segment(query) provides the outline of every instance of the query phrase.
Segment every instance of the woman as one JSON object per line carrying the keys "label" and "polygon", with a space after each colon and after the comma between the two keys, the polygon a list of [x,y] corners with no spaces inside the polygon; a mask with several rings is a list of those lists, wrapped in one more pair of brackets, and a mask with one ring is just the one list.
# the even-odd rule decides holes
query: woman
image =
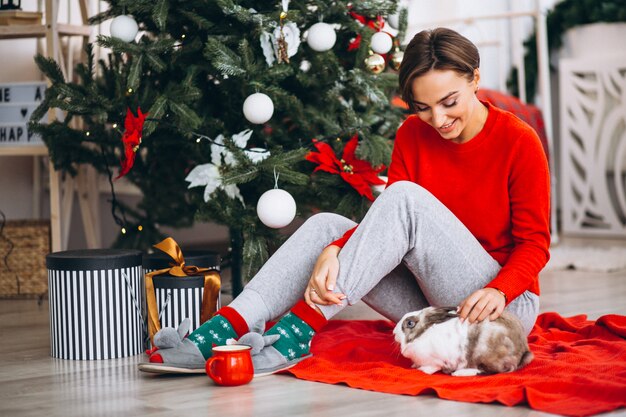
{"label": "woman", "polygon": [[496,319],[505,308],[520,319],[527,334],[532,328],[539,310],[538,274],[549,259],[549,177],[547,161],[536,133],[515,116],[476,98],[480,78],[478,50],[470,41],[452,30],[441,28],[418,33],[407,47],[399,73],[402,96],[414,113],[398,129],[388,175],[388,186],[373,204],[358,227],[350,220],[334,214],[318,214],[307,220],[269,260],[232,303],[190,335],[179,348],[158,350],[140,369],[153,372],[202,372],[213,347],[249,332],[262,333],[266,322],[292,310],[264,335],[281,335],[270,347],[266,347],[255,361],[255,374],[269,373],[289,367],[308,355],[311,338],[333,316],[347,305],[362,300],[389,319],[398,321],[405,313],[429,306],[458,306],[461,318],[472,322]]}

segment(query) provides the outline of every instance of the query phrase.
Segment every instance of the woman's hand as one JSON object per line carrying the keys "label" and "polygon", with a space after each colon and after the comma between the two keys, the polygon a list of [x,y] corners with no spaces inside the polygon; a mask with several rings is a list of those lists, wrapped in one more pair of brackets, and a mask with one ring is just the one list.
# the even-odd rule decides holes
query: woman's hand
{"label": "woman's hand", "polygon": [[458,313],[463,322],[466,318],[470,323],[479,322],[488,317],[493,321],[501,315],[506,305],[506,301],[504,296],[501,292],[494,288],[483,288],[473,293],[460,303],[458,309]]}
{"label": "woman's hand", "polygon": [[311,307],[316,308],[315,304],[324,305],[336,304],[341,305],[342,301],[347,297],[343,294],[333,292],[338,274],[339,270],[339,263],[338,256],[340,249],[339,247],[332,245],[325,248],[318,257],[304,295],[305,300]]}

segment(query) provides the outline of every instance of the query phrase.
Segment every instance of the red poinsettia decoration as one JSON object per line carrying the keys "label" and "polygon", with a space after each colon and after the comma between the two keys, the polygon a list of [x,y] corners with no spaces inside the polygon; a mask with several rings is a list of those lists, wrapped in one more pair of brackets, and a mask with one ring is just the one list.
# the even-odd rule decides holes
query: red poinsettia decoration
{"label": "red poinsettia decoration", "polygon": [[124,132],[122,138],[124,149],[124,157],[121,162],[121,169],[119,175],[115,178],[116,180],[122,177],[128,173],[134,164],[136,152],[138,151],[142,136],[142,132],[145,119],[148,115],[148,113],[143,114],[139,106],[137,109],[137,117],[133,114],[130,108],[128,108],[124,124],[125,131]]}
{"label": "red poinsettia decoration", "polygon": [[331,146],[326,143],[314,139],[313,143],[315,147],[319,152],[310,152],[306,155],[305,159],[311,162],[318,164],[314,171],[324,171],[333,174],[338,174],[348,183],[361,195],[373,202],[374,198],[372,191],[371,186],[385,184],[385,182],[379,178],[377,174],[386,168],[383,164],[377,168],[373,168],[371,164],[367,161],[356,158],[355,153],[358,143],[358,135],[354,135],[347,143],[344,148],[342,158],[338,159]]}

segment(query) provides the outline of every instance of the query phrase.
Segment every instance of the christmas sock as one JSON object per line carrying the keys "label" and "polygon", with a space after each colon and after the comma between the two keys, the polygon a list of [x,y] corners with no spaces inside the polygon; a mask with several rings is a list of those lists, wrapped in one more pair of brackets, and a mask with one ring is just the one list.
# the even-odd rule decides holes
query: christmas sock
{"label": "christmas sock", "polygon": [[280,338],[271,345],[289,361],[309,355],[311,341],[315,333],[319,331],[327,322],[326,318],[312,308],[301,300],[282,318],[271,328],[263,336],[280,335]]}
{"label": "christmas sock", "polygon": [[227,306],[222,308],[210,319],[190,334],[188,338],[198,347],[205,359],[207,359],[212,356],[212,347],[226,345],[226,341],[232,338],[236,339],[249,331],[246,322],[236,310]]}

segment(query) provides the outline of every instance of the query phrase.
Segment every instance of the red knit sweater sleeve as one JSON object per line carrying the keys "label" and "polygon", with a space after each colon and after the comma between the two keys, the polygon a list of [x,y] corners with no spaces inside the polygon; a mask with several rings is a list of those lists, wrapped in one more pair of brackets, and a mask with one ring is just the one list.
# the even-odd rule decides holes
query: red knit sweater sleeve
{"label": "red knit sweater sleeve", "polygon": [[534,132],[529,129],[517,142],[516,151],[511,154],[510,172],[508,178],[511,215],[511,234],[514,246],[498,274],[486,287],[497,288],[506,294],[509,303],[528,289],[539,294],[538,275],[549,259],[550,234],[549,229],[550,203],[550,178],[547,160],[539,139]]}

